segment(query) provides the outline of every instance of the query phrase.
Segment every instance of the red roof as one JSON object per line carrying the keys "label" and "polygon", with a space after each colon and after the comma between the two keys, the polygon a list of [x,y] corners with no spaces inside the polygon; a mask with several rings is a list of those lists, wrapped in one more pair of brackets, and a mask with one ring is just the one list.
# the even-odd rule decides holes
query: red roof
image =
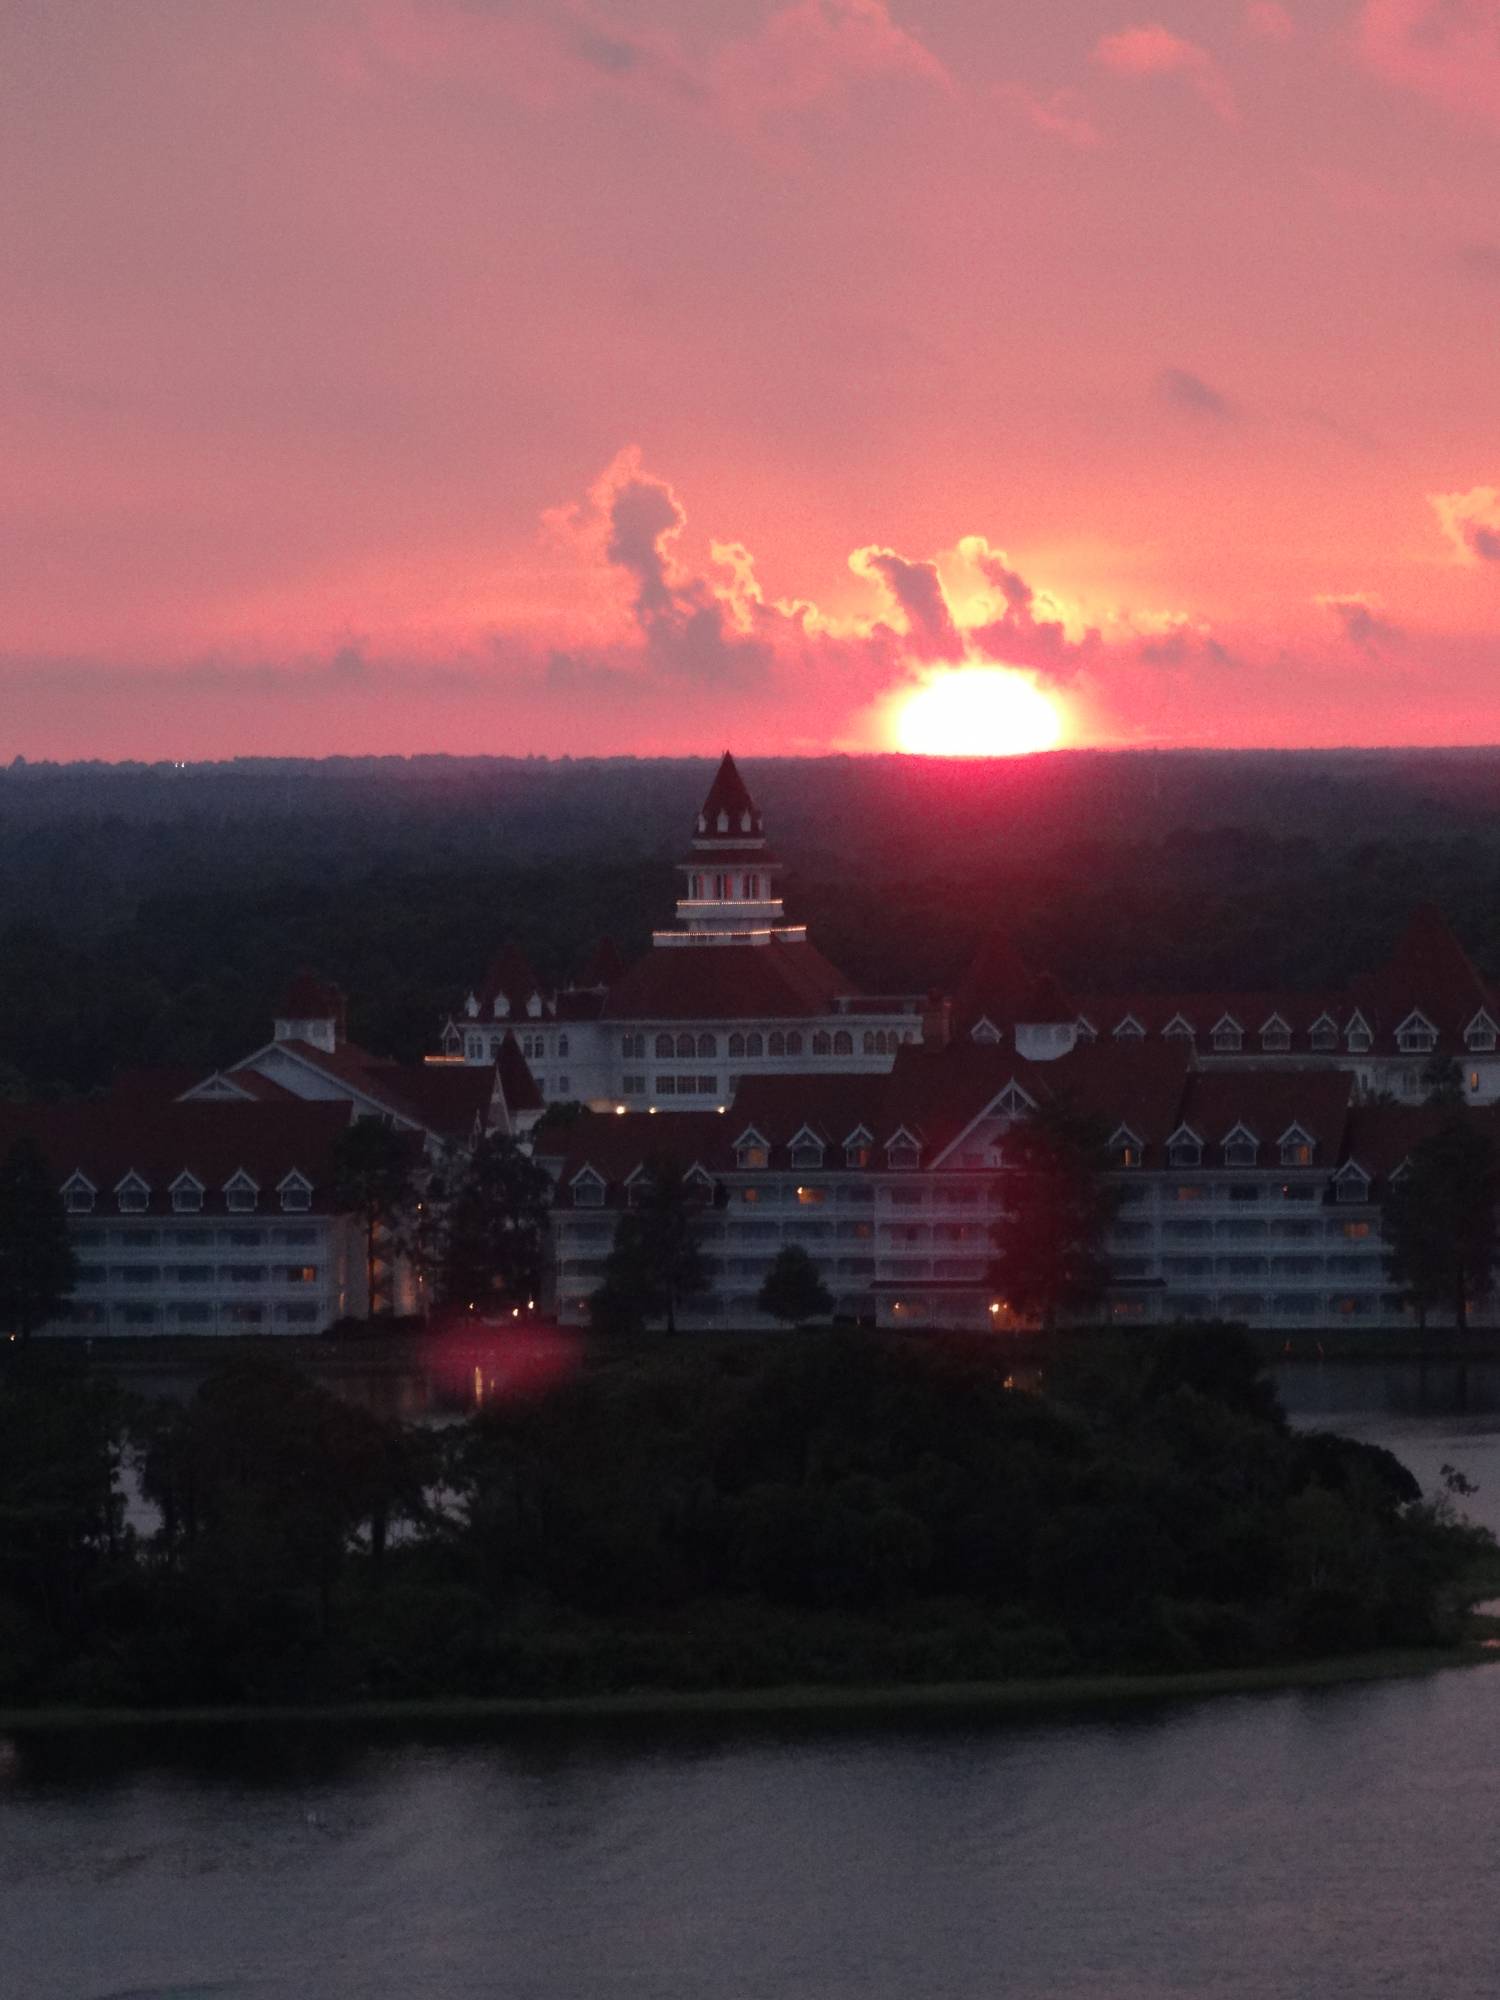
{"label": "red roof", "polygon": [[661,946],[647,953],[611,988],[603,1013],[610,1020],[753,1020],[804,1019],[833,1012],[835,997],[849,993],[849,981],[810,942],[787,943],[773,937],[767,944]]}
{"label": "red roof", "polygon": [[304,967],[292,978],[277,1008],[277,1018],[335,1020],[341,1035],[344,1028],[346,1009],[345,996],[339,987]]}
{"label": "red roof", "polygon": [[508,1030],[502,1042],[497,1067],[506,1104],[512,1116],[521,1112],[538,1111],[544,1108],[545,1102],[513,1032]]}
{"label": "red roof", "polygon": [[[481,1014],[488,1018],[495,1018],[494,1005],[496,997],[503,997],[508,1004],[508,1015],[519,1018],[526,1015],[529,1002],[535,994],[545,996],[545,989],[522,952],[513,943],[499,951],[492,960],[476,995]],[[499,1018],[507,1017],[503,1011]]]}
{"label": "red roof", "polygon": [[[487,1123],[495,1071],[491,1065],[425,1064],[400,1065],[346,1042],[331,1052],[292,1038],[273,1046],[439,1139],[450,1140],[468,1137],[477,1119],[482,1129]],[[253,1065],[266,1054],[264,1050],[251,1055],[229,1072],[230,1081],[255,1090],[262,1077]]]}
{"label": "red roof", "polygon": [[0,1152],[23,1132],[36,1138],[60,1186],[79,1172],[95,1187],[103,1211],[119,1182],[134,1172],[151,1189],[147,1213],[171,1213],[170,1184],[188,1172],[206,1189],[202,1213],[225,1213],[222,1189],[237,1172],[245,1172],[266,1198],[294,1169],[311,1182],[313,1210],[334,1213],[332,1149],[351,1122],[351,1106],[341,1101],[291,1101],[272,1105],[230,1101],[162,1102],[148,1108],[141,1100],[106,1098],[53,1105],[0,1105]]}

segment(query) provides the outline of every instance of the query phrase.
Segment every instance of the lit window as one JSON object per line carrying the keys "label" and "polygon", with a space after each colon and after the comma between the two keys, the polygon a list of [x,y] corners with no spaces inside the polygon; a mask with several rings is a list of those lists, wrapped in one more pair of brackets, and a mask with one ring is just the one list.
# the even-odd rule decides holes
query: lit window
{"label": "lit window", "polygon": [[1313,1164],[1313,1147],[1310,1141],[1300,1138],[1293,1138],[1284,1142],[1281,1148],[1281,1164],[1296,1166],[1309,1166]]}

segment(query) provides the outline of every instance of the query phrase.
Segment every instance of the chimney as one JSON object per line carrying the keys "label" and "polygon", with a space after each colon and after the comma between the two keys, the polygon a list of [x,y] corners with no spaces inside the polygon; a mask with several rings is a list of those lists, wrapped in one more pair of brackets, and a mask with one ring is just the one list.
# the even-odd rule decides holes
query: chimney
{"label": "chimney", "polygon": [[951,1001],[933,989],[927,996],[922,1012],[922,1044],[927,1050],[937,1051],[947,1047],[951,1038]]}

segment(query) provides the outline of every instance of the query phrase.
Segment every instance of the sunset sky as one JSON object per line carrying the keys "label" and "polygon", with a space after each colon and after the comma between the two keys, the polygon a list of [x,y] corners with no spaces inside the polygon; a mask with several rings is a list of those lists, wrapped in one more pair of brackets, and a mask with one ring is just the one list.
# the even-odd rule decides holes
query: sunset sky
{"label": "sunset sky", "polygon": [[1500,0],[1046,0],[21,0],[0,5],[0,759],[444,750],[575,754],[888,748],[912,691],[995,665],[1048,698],[1067,743],[1224,745],[1500,741]]}

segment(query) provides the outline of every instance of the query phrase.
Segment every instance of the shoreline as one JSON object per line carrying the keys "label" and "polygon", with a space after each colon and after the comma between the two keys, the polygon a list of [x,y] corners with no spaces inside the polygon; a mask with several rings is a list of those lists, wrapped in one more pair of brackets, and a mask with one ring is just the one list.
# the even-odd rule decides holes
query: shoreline
{"label": "shoreline", "polygon": [[1008,1718],[1060,1712],[1375,1683],[1500,1664],[1500,1645],[1475,1641],[1451,1648],[1394,1650],[1251,1668],[1210,1669],[1166,1674],[1067,1676],[1052,1680],[851,1685],[794,1684],[750,1689],[648,1690],[573,1696],[434,1697],[325,1703],[131,1708],[38,1707],[0,1710],[0,1736],[97,1729],[199,1728],[229,1725],[517,1723],[826,1718],[832,1720],[939,1717]]}

